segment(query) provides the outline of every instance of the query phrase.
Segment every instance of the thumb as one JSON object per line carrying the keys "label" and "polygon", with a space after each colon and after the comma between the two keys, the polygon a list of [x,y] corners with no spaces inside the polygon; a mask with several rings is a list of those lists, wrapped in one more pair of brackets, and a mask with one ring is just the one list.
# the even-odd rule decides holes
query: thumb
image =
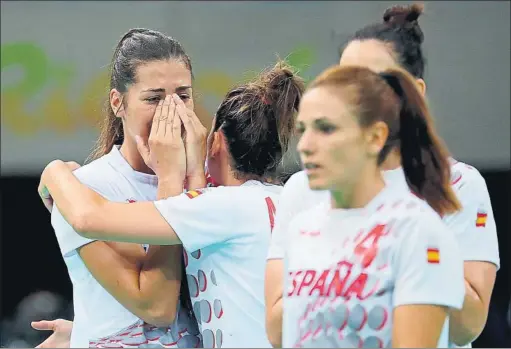
{"label": "thumb", "polygon": [[148,144],[144,142],[144,140],[139,135],[135,135],[135,139],[137,147],[137,148],[143,159],[146,164],[147,166],[149,162],[149,160],[150,150]]}
{"label": "thumb", "polygon": [[31,322],[31,327],[37,330],[54,330],[55,326],[55,321],[48,321],[42,320],[44,321]]}

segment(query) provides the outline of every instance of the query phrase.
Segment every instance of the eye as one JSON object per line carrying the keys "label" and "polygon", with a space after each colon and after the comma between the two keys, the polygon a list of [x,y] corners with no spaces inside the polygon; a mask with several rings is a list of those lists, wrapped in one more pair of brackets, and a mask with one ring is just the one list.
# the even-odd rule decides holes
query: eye
{"label": "eye", "polygon": [[329,134],[335,131],[337,129],[334,126],[326,124],[320,124],[322,125],[318,125],[318,128],[322,133]]}
{"label": "eye", "polygon": [[296,131],[298,135],[302,135],[304,133],[305,129],[306,128],[302,125],[297,125],[296,127]]}
{"label": "eye", "polygon": [[334,132],[337,129],[336,126],[335,126],[329,122],[323,119],[322,121],[321,119],[316,121],[315,126],[320,132],[326,134],[330,134]]}
{"label": "eye", "polygon": [[190,98],[190,96],[188,95],[179,95],[180,99],[184,102],[188,101]]}
{"label": "eye", "polygon": [[151,96],[153,97],[149,97],[144,100],[152,104],[157,104],[162,99],[161,96]]}

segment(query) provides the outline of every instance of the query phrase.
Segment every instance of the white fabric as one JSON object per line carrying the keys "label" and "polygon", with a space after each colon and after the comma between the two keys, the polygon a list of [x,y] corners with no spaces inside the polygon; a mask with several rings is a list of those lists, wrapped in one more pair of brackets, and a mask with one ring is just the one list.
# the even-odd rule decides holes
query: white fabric
{"label": "white fabric", "polygon": [[[285,262],[288,272],[286,276],[284,300],[283,347],[381,347],[390,345],[392,328],[392,312],[395,307],[411,304],[434,304],[460,309],[463,303],[464,293],[463,262],[455,239],[434,211],[409,192],[386,188],[363,209],[348,210],[332,209],[327,205],[320,205],[299,214],[291,221],[285,245]],[[445,348],[448,343],[448,321],[446,321],[438,345]],[[431,255],[433,249],[439,251],[439,263]]]}
{"label": "white fabric", "polygon": [[[110,336],[136,323],[139,319],[123,306],[100,285],[89,271],[78,253],[77,249],[94,241],[79,236],[65,220],[55,205],[50,218],[73,285],[74,323],[71,339],[71,347],[89,347],[89,341]],[[110,153],[78,169],[74,173],[79,180],[109,200],[119,202],[146,201],[156,199],[157,189],[157,177],[155,176],[134,171],[122,156],[116,146]],[[188,321],[181,316],[180,321]]]}
{"label": "white fabric", "polygon": [[195,313],[200,325],[204,347],[256,347],[270,347],[265,331],[264,284],[264,275],[265,261],[271,235],[271,223],[273,219],[273,206],[277,201],[282,187],[266,184],[255,181],[250,181],[241,186],[231,187],[214,187],[200,190],[200,195],[192,196],[190,192],[179,196],[155,202],[156,207],[179,237],[187,251],[194,251],[187,254],[187,278]]}
{"label": "white fabric", "polygon": [[[451,172],[451,180],[452,186],[463,207],[461,211],[453,215],[446,216],[442,219],[449,229],[453,232],[460,249],[462,257],[465,261],[485,261],[495,264],[499,269],[500,265],[497,234],[490,198],[484,179],[476,168],[452,159]],[[321,203],[328,204],[329,198],[328,192],[322,191],[312,191],[309,187],[305,171],[300,171],[292,176],[284,187],[279,203],[276,220],[276,225],[272,239],[268,259],[282,259],[288,226],[291,218],[298,213],[306,209],[314,207]],[[388,187],[395,191],[400,190],[409,190],[402,167],[397,169],[383,172],[384,178]],[[478,213],[487,214],[484,225],[475,226]],[[451,347],[456,347],[453,343],[449,343]]]}

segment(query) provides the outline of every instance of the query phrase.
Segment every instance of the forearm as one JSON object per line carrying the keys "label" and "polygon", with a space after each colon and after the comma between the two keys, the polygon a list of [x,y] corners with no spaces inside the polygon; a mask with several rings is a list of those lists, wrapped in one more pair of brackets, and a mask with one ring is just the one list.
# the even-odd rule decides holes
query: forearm
{"label": "forearm", "polygon": [[182,277],[181,272],[182,255],[183,251],[181,245],[172,245],[170,246],[150,246],[147,258],[142,267],[139,280],[140,284],[140,293],[145,302],[149,306],[147,310],[147,322],[161,326],[167,326],[171,325],[175,318],[179,297]]}
{"label": "forearm", "polygon": [[273,306],[270,311],[267,317],[266,329],[268,338],[273,347],[282,347],[282,331],[283,309],[283,300],[281,297]]}
{"label": "forearm", "polygon": [[166,326],[174,320],[181,280],[180,259],[181,249],[177,246],[156,246],[150,249],[147,254],[139,244],[117,243],[96,241],[82,247],[79,251],[80,256],[95,279],[115,298],[130,311],[147,322],[159,326]]}
{"label": "forearm", "polygon": [[462,310],[453,310],[450,315],[450,322],[449,331],[450,341],[459,346],[463,346],[470,343],[479,336],[485,326],[488,310],[479,296],[469,283],[465,281],[465,296]]}

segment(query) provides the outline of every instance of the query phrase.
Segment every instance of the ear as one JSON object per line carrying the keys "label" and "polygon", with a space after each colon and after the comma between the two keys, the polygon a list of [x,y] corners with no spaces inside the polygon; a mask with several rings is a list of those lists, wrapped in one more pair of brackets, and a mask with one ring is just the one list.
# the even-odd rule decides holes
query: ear
{"label": "ear", "polygon": [[124,115],[123,99],[123,95],[117,90],[116,89],[112,89],[109,95],[110,105],[116,117],[123,117]]}
{"label": "ear", "polygon": [[423,97],[426,93],[426,84],[424,80],[420,78],[418,79],[416,79],[416,81],[418,85],[420,91]]}
{"label": "ear", "polygon": [[378,155],[384,146],[388,138],[389,130],[388,126],[385,122],[381,121],[377,121],[372,125],[365,130],[365,139],[368,153],[372,156],[378,156]]}
{"label": "ear", "polygon": [[214,131],[211,135],[212,141],[211,139],[210,153],[209,151],[210,156],[214,158],[218,156],[225,146],[225,137],[221,131]]}

